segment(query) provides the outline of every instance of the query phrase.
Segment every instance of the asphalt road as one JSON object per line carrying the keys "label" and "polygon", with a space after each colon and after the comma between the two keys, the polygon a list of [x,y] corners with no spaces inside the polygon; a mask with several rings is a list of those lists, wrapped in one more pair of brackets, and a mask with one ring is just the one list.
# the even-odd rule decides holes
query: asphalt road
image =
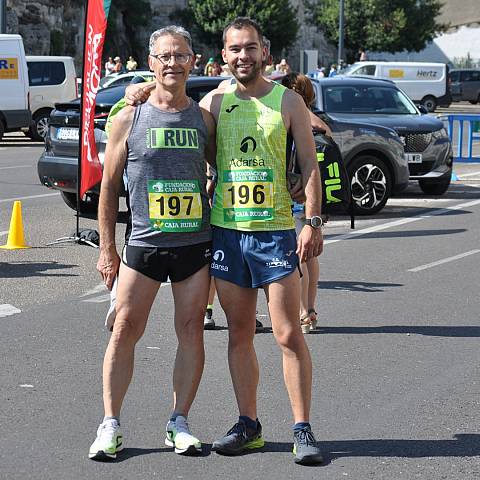
{"label": "asphalt road", "polygon": [[[73,244],[46,245],[50,242],[75,230],[75,214],[64,205],[59,195],[39,185],[35,167],[42,146],[9,135],[0,145],[0,243],[6,243],[13,199],[21,199],[25,237],[30,249],[0,252],[0,382],[0,477],[7,479],[40,479],[261,478],[276,479],[305,478],[374,480],[472,480],[480,478],[480,440],[478,414],[480,405],[479,350],[480,192],[480,164],[459,164],[454,167],[458,179],[443,197],[424,196],[414,183],[401,196],[391,199],[384,210],[375,217],[357,218],[357,228],[351,232],[347,218],[333,218],[325,228],[326,244],[321,263],[318,304],[320,331],[307,337],[314,363],[312,423],[325,453],[326,464],[318,469],[295,466],[291,452],[291,415],[282,379],[280,355],[270,331],[255,337],[260,366],[259,413],[267,443],[263,451],[231,459],[210,452],[211,443],[235,423],[236,411],[226,360],[227,332],[219,306],[213,310],[219,329],[205,333],[206,362],[203,380],[189,419],[194,432],[205,442],[201,458],[179,457],[163,444],[163,431],[171,406],[171,370],[175,347],[172,300],[169,285],[162,287],[153,309],[147,331],[137,347],[135,375],[122,412],[122,427],[127,447],[120,461],[103,465],[87,460],[87,451],[102,415],[101,386],[101,362],[109,334],[102,327],[109,299],[95,270],[97,250]],[[265,301],[261,294],[258,308],[261,319],[269,326]],[[96,219],[81,218],[81,228],[96,228]],[[119,245],[125,224],[119,224],[118,241]]]}

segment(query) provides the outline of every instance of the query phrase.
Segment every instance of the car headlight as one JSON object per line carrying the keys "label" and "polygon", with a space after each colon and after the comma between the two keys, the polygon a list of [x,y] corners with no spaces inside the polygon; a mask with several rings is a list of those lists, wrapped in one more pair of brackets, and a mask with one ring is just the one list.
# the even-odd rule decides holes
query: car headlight
{"label": "car headlight", "polygon": [[445,128],[440,128],[442,129],[432,132],[432,137],[436,139],[448,137],[448,136],[447,132]]}

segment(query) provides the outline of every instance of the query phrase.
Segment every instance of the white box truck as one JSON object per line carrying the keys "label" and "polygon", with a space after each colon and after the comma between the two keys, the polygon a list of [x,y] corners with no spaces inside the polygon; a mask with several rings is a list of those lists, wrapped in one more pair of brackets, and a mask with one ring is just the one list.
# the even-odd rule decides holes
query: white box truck
{"label": "white box truck", "polygon": [[27,65],[22,37],[16,34],[0,34],[0,140],[5,132],[17,131],[23,128],[29,128],[31,124],[31,113],[29,107],[29,85]]}
{"label": "white box truck", "polygon": [[424,106],[429,112],[433,112],[437,106],[441,106],[448,107],[451,102],[451,98],[448,81],[448,65],[441,63],[403,62],[362,61],[355,63],[346,69],[342,74],[351,75],[369,76],[388,79],[392,81],[412,99],[416,103]]}

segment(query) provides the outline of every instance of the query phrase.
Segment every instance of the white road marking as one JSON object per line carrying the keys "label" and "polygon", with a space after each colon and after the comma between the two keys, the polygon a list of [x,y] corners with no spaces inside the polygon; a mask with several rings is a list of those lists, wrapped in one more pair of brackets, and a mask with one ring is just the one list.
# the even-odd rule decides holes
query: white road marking
{"label": "white road marking", "polygon": [[24,388],[34,388],[34,386],[30,384],[22,384],[20,385],[19,386],[19,387]]}
{"label": "white road marking", "polygon": [[106,294],[104,294],[99,296],[83,300],[84,302],[93,303],[99,303],[110,302],[110,293]]}
{"label": "white road marking", "polygon": [[150,349],[157,350],[161,350],[161,348],[159,347],[151,347],[148,346],[145,348]]}
{"label": "white road marking", "polygon": [[0,304],[0,318],[5,317],[16,314],[21,313],[21,310],[20,310],[12,305],[8,304]]}
{"label": "white road marking", "polygon": [[418,203],[421,201],[424,203],[450,203],[455,201],[455,199],[449,198],[432,198],[420,200],[419,198],[388,198],[388,206],[401,206],[405,204],[414,203]]}
{"label": "white road marking", "polygon": [[4,167],[0,167],[0,170],[10,169],[27,168],[33,168],[33,166],[31,165],[20,165],[16,166],[12,166]]}
{"label": "white road marking", "polygon": [[6,203],[15,201],[20,200],[24,200],[38,198],[46,197],[57,196],[61,193],[57,191],[58,192],[53,193],[37,195],[28,196],[11,198],[5,199],[0,199],[0,203]]}
{"label": "white road marking", "polygon": [[480,200],[474,200],[460,204],[459,204],[446,208],[442,208],[432,211],[427,214],[423,215],[405,218],[383,224],[377,225],[353,232],[336,236],[334,238],[323,241],[325,245],[334,243],[356,237],[384,230],[406,224],[426,219],[443,214],[480,204]]}
{"label": "white road marking", "polygon": [[106,288],[105,284],[103,283],[101,283],[99,284],[80,296],[80,298],[81,298],[96,294],[96,293],[103,292]]}
{"label": "white road marking", "polygon": [[480,171],[476,172],[472,172],[467,174],[457,175],[458,180],[459,179],[462,179],[474,176],[480,176]]}
{"label": "white road marking", "polygon": [[416,272],[440,265],[460,259],[477,253],[480,253],[480,249],[475,249],[477,250],[472,250],[467,252],[450,257],[439,260],[431,263],[419,266],[408,270],[408,271],[412,272]]}

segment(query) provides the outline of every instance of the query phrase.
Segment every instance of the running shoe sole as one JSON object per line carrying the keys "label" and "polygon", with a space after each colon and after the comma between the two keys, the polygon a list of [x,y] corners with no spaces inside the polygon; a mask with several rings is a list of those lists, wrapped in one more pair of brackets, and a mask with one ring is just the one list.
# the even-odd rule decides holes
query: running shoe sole
{"label": "running shoe sole", "polygon": [[295,456],[294,461],[296,464],[305,465],[316,465],[321,464],[325,461],[324,460],[320,453],[309,455],[307,455],[301,458],[297,457],[296,454],[296,450],[294,446],[293,453]]}
{"label": "running shoe sole", "polygon": [[165,445],[170,447],[174,447],[175,454],[176,453],[180,455],[191,456],[193,456],[202,453],[202,448],[200,447],[196,447],[195,445],[191,445],[186,449],[179,449],[174,445],[176,444],[167,438],[165,438]]}
{"label": "running shoe sole", "polygon": [[113,454],[107,453],[101,450],[100,450],[95,453],[93,453],[89,452],[89,457],[91,460],[102,461],[106,461],[115,460],[117,457],[117,453],[123,450],[123,446],[119,446],[121,447],[117,447],[117,451]]}
{"label": "running shoe sole", "polygon": [[216,447],[213,444],[211,450],[219,454],[231,456],[239,455],[245,451],[245,450],[256,449],[264,447],[265,442],[263,438],[259,438],[248,442],[242,446],[236,449],[227,448],[221,447]]}

